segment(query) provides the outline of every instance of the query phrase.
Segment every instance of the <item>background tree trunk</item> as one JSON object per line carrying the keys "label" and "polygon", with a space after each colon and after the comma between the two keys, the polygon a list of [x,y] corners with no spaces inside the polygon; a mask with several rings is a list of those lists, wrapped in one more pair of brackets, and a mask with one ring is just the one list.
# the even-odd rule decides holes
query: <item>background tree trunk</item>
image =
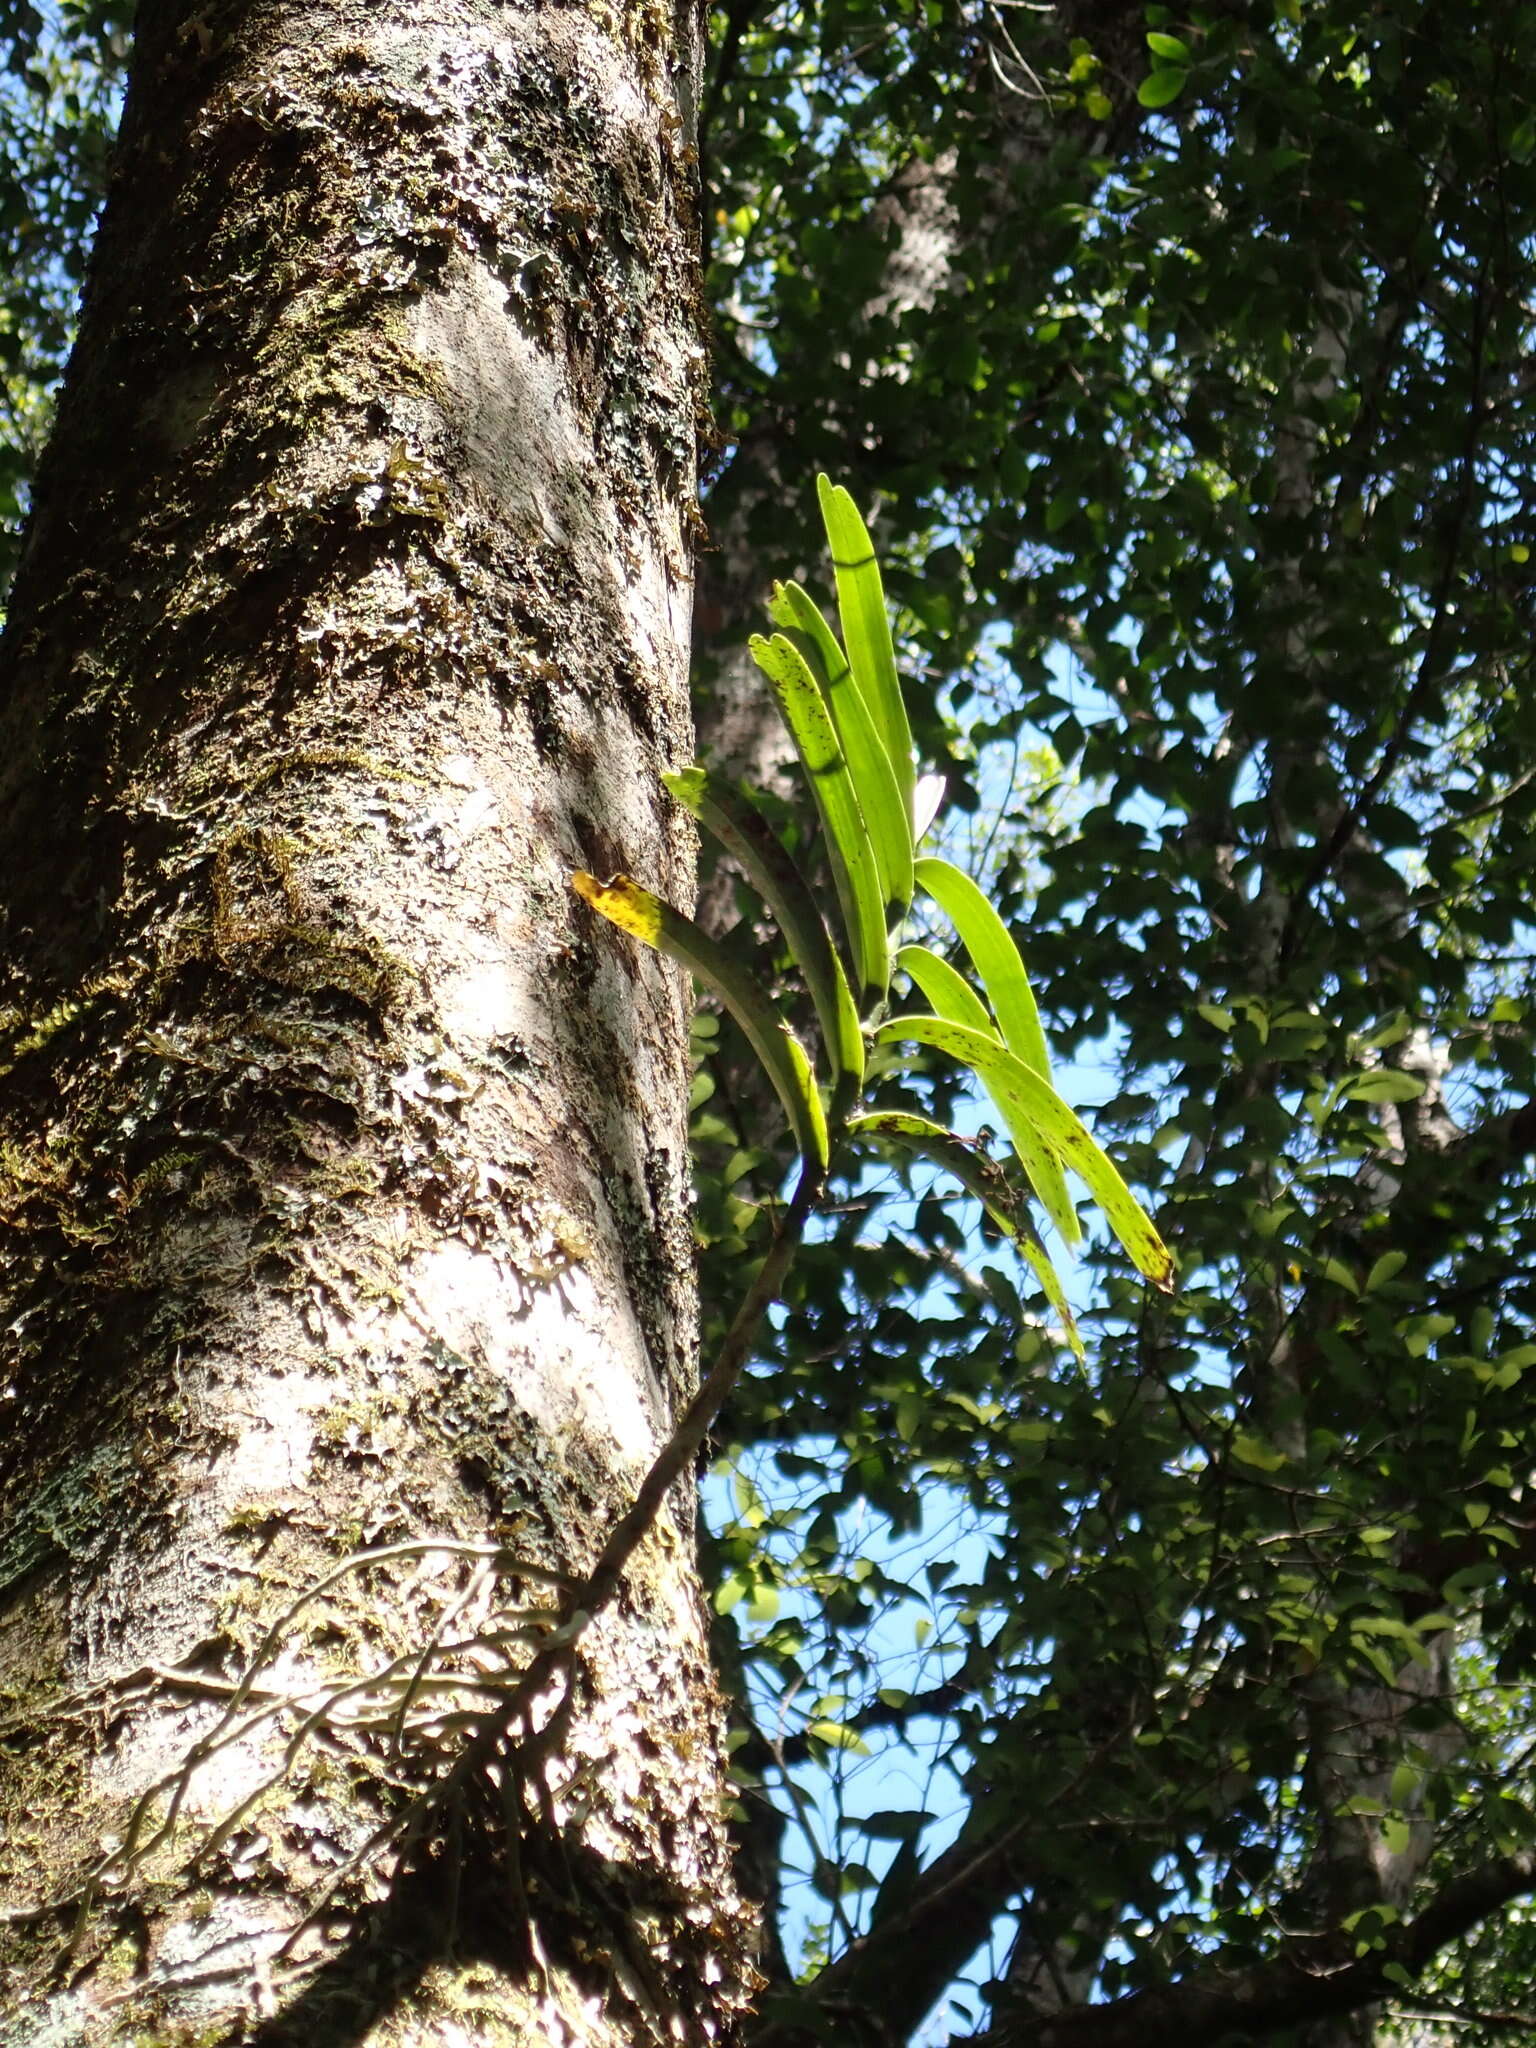
{"label": "background tree trunk", "polygon": [[689,1500],[678,1499],[633,1563],[625,1596],[586,1636],[569,1687],[546,1689],[508,1741],[465,1753],[534,1648],[559,1575],[583,1572],[695,1380],[684,984],[575,904],[567,871],[624,867],[686,902],[694,848],[655,779],[691,753],[685,685],[696,424],[701,403],[691,131],[699,51],[695,10],[343,5],[343,0],[145,0],[114,186],[5,640],[0,866],[8,973],[0,1098],[6,1430],[1,1614],[8,2038],[257,2041],[612,2042],[719,2040],[751,1987],[750,1924],[731,1888]]}
{"label": "background tree trunk", "polygon": [[[814,335],[816,356],[842,365],[826,415],[796,399],[796,376],[807,376],[807,365],[786,359],[806,337],[775,333],[775,378],[709,492],[709,543],[701,557],[694,635],[701,750],[734,775],[763,786],[782,773],[786,758],[782,729],[745,646],[747,635],[759,627],[774,578],[820,579],[823,565],[805,560],[805,535],[815,531],[813,477],[822,460],[832,460],[872,516],[872,493],[898,497],[898,523],[909,529],[932,511],[911,501],[908,481],[918,450],[947,445],[953,417],[926,392],[924,403],[889,404],[890,388],[907,382],[906,366],[892,357],[891,335],[899,330],[919,352],[950,322],[959,332],[983,310],[961,259],[980,250],[1007,249],[1012,304],[1048,294],[1054,264],[1048,229],[1056,192],[1078,194],[1087,158],[1129,155],[1144,117],[1134,95],[1145,43],[1141,11],[1120,0],[1064,0],[1055,6],[980,16],[967,35],[966,79],[942,105],[955,133],[931,154],[918,140],[858,227],[843,226],[884,248],[878,283],[847,333]],[[1063,78],[1084,38],[1091,39],[1108,113],[1064,112],[1026,63],[1051,79]],[[716,53],[708,105],[714,108],[736,64],[729,37]],[[945,393],[950,408],[963,408],[975,395],[964,389]],[[726,369],[725,382],[734,402],[748,402]],[[718,907],[706,882],[704,907]]]}

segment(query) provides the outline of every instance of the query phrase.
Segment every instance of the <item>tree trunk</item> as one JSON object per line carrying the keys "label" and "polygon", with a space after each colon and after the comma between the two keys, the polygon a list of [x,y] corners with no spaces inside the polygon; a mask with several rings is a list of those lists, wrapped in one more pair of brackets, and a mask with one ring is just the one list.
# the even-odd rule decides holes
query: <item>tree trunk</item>
{"label": "tree trunk", "polygon": [[685,676],[699,379],[692,131],[698,11],[330,0],[145,0],[115,180],[3,650],[0,897],[10,978],[0,1050],[5,1529],[0,1599],[7,2042],[620,2043],[722,2040],[750,1992],[752,1925],[731,1890],[712,1682],[693,1567],[692,1500],[677,1493],[565,1671],[522,1700],[515,1686],[695,1381],[684,983],[574,901],[568,870],[625,868],[686,902],[694,847],[655,778],[690,755]]}

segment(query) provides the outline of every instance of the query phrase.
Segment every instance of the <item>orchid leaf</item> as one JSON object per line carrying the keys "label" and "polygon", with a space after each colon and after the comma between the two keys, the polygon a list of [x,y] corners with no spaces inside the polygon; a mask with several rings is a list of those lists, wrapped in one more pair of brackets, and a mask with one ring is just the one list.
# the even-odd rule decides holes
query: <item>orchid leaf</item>
{"label": "orchid leaf", "polygon": [[883,1003],[889,983],[889,949],[883,892],[869,832],[826,699],[799,649],[782,632],[769,639],[754,635],[749,650],[767,678],[804,767],[825,829],[835,884],[841,902],[859,993],[861,1015]]}
{"label": "orchid leaf", "polygon": [[809,887],[798,867],[741,786],[699,765],[662,777],[668,789],[721,843],[738,862],[776,920],[814,1003],[833,1076],[845,1083],[851,1096],[863,1079],[865,1056],[858,1015],[845,973]]}
{"label": "orchid leaf", "polygon": [[1071,1348],[1080,1361],[1085,1356],[1078,1328],[1052,1261],[1029,1223],[1025,1201],[998,1162],[979,1144],[922,1117],[900,1112],[876,1112],[849,1120],[848,1135],[890,1145],[927,1159],[959,1181],[982,1205],[1031,1266]]}
{"label": "orchid leaf", "polygon": [[910,907],[914,888],[912,833],[907,808],[882,737],[838,643],[813,599],[798,584],[776,584],[769,614],[802,655],[826,698],[865,818],[880,873],[888,927],[900,923]]}
{"label": "orchid leaf", "polygon": [[895,964],[909,974],[938,1014],[982,1032],[996,1035],[991,1018],[984,1004],[961,974],[949,963],[929,950],[916,945],[907,945],[898,950]]}
{"label": "orchid leaf", "polygon": [[571,874],[572,888],[587,904],[625,932],[673,958],[710,987],[740,1025],[766,1071],[784,1107],[802,1154],[824,1166],[829,1158],[828,1127],[808,1058],[773,1006],[762,986],[691,920],[623,874],[605,883],[583,870]]}
{"label": "orchid leaf", "polygon": [[[945,911],[965,945],[989,998],[1004,1043],[1014,1055],[1048,1082],[1052,1079],[1050,1057],[1038,1011],[1021,953],[998,912],[975,882],[948,861],[926,856],[916,863],[915,875],[926,893]],[[1030,1166],[1031,1176],[1053,1219],[1071,1213],[1059,1167],[1048,1158]],[[943,1015],[955,1015],[936,1002]]]}
{"label": "orchid leaf", "polygon": [[[1041,1075],[993,1037],[938,1016],[904,1015],[881,1025],[874,1034],[875,1043],[919,1042],[948,1053],[980,1075],[1003,1115],[1028,1172],[1030,1161],[1024,1145],[1043,1145],[1082,1180],[1103,1211],[1110,1226],[1139,1270],[1159,1289],[1172,1290],[1172,1256],[1115,1167],[1071,1109]],[[1034,1182],[1043,1202],[1052,1210],[1044,1190]]]}
{"label": "orchid leaf", "polygon": [[915,776],[910,729],[897,673],[894,650],[880,570],[867,528],[848,490],[819,475],[818,494],[834,566],[843,639],[854,678],[883,737],[910,829],[914,813],[913,797]]}

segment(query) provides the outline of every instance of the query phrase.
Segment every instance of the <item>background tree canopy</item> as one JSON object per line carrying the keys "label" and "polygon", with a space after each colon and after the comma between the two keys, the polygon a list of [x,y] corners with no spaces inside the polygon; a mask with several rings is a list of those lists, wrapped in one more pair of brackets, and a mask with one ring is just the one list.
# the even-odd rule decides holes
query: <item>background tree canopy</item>
{"label": "background tree canopy", "polygon": [[[1244,0],[1200,7],[736,0],[718,12],[699,151],[718,354],[698,640],[703,743],[770,774],[773,755],[735,653],[773,575],[819,570],[812,477],[825,467],[877,513],[920,749],[949,776],[946,842],[1017,921],[1055,1047],[1105,1099],[1095,1118],[1179,1252],[1181,1291],[1153,1301],[1109,1246],[1091,1247],[1080,1289],[1088,1362],[1076,1364],[973,1209],[945,1186],[861,1177],[793,1272],[789,1300],[731,1414],[709,1558],[737,1715],[743,1863],[781,1923],[760,2041],[1341,2039],[1453,2029],[1469,2045],[1536,2026],[1536,1864],[1532,1435],[1536,1003],[1527,902],[1536,811],[1536,687],[1531,676],[1536,242],[1536,5]],[[0,493],[13,541],[96,201],[127,22],[120,7],[1,7],[0,362],[7,415]],[[725,1317],[764,1238],[787,1156],[728,1024],[701,1016],[696,1099],[705,1300]],[[743,892],[734,943],[761,959],[768,942]],[[913,1103],[948,1108],[957,1080],[936,1064]]]}

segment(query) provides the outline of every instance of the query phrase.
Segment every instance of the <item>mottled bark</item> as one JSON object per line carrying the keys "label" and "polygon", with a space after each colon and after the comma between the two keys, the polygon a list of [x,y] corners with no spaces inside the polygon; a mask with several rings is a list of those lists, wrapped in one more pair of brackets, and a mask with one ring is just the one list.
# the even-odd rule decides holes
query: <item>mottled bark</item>
{"label": "mottled bark", "polygon": [[[0,904],[10,976],[0,1053],[0,1323],[9,1424],[0,1461],[5,1953],[3,2041],[625,2043],[724,2039],[750,1988],[750,1932],[727,1869],[714,1695],[681,1489],[560,1683],[463,1768],[559,1595],[628,1502],[696,1377],[686,1129],[686,987],[575,903],[567,871],[624,867],[686,901],[694,849],[655,776],[691,754],[685,683],[700,368],[691,133],[700,21],[692,7],[524,7],[477,0],[145,0],[116,177],[2,654]],[[202,1743],[169,1838],[134,1803]]]}
{"label": "mottled bark", "polygon": [[[1432,1637],[1398,1669],[1391,1684],[1346,1683],[1334,1672],[1321,1672],[1296,1687],[1302,1766],[1317,1837],[1296,1901],[1302,1923],[1323,1936],[1373,1906],[1406,1913],[1435,1846],[1435,1826],[1414,1800],[1397,1847],[1385,1819],[1394,1815],[1393,1774],[1406,1759],[1447,1765],[1461,1744],[1452,1706],[1454,1637],[1448,1630]],[[1256,988],[1283,986],[1290,936],[1301,909],[1293,878],[1300,788],[1327,787],[1335,778],[1325,738],[1328,700],[1315,647],[1326,612],[1325,552],[1280,556],[1273,564],[1277,669],[1297,694],[1297,741],[1275,734],[1266,743],[1268,825],[1265,870],[1248,926],[1248,972]],[[1362,293],[1331,288],[1318,278],[1318,320],[1306,361],[1275,431],[1275,510],[1300,535],[1324,527],[1328,483],[1320,457],[1324,411],[1340,388],[1366,389],[1386,381],[1401,322],[1374,316]],[[1256,1328],[1270,1331],[1263,1354],[1247,1370],[1253,1412],[1264,1432],[1292,1458],[1304,1461],[1314,1416],[1307,1366],[1316,1353],[1318,1311],[1296,1313],[1279,1275],[1257,1264],[1252,1299]],[[1380,1107],[1384,1157],[1370,1167],[1371,1198],[1379,1214],[1391,1217],[1392,1198],[1385,1162],[1446,1147],[1453,1135],[1441,1088],[1448,1069],[1422,1028],[1390,1054],[1394,1064],[1422,1069],[1423,1094],[1409,1105]],[[1346,858],[1339,874],[1356,930],[1385,929],[1407,914],[1407,893],[1382,882],[1379,859],[1366,872]],[[1364,2000],[1327,2007],[1298,2030],[1302,2048],[1369,2048],[1377,2033],[1378,2007]],[[1324,844],[1349,809],[1341,786],[1313,820],[1313,843]],[[1273,1172],[1267,1165],[1256,1172],[1266,1204],[1281,1198]],[[1374,851],[1356,830],[1349,832],[1350,854]],[[1438,1708],[1440,1725],[1423,1725]],[[1330,1598],[1320,1575],[1319,1598]]]}

